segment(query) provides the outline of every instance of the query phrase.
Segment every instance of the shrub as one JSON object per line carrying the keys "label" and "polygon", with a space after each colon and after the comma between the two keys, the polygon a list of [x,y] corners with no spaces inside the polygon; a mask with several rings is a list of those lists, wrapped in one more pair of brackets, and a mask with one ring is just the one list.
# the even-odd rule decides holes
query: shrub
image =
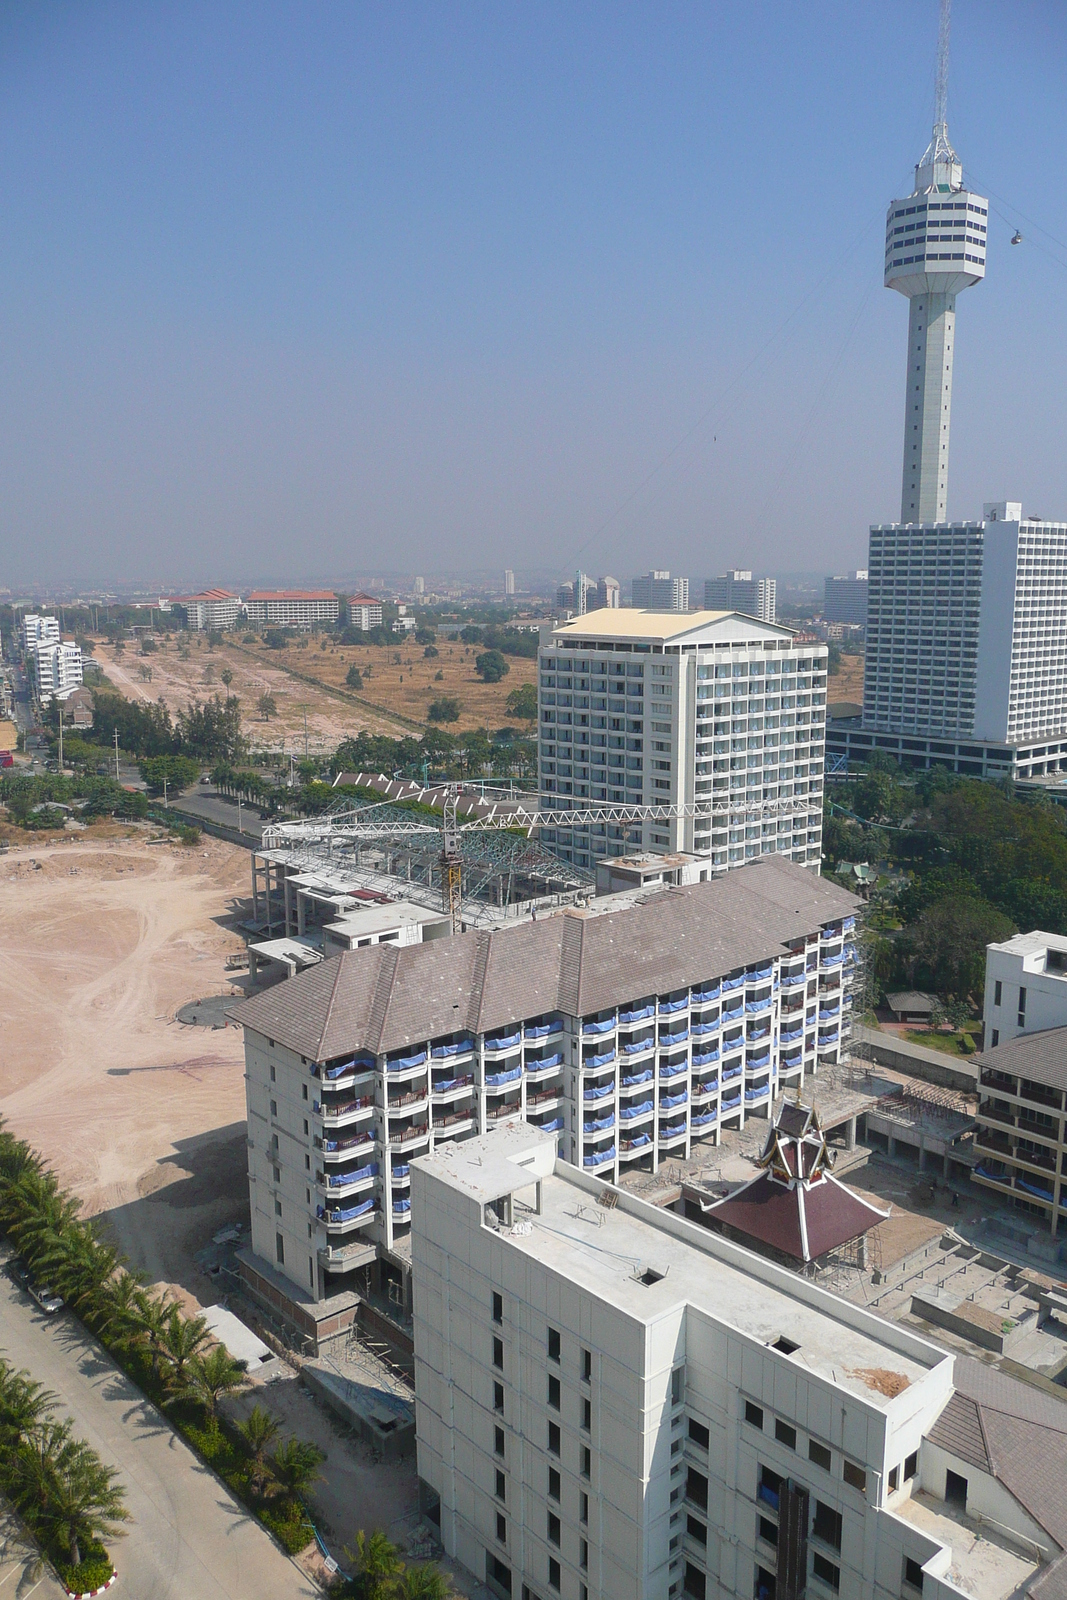
{"label": "shrub", "polygon": [[426,645],[423,651],[424,659],[433,659],[438,657],[440,652],[434,644],[431,643]]}
{"label": "shrub", "polygon": [[428,718],[430,722],[445,723],[458,721],[460,714],[460,707],[458,699],[446,696],[434,700],[428,708]]}
{"label": "shrub", "polygon": [[184,846],[194,846],[199,844],[201,836],[201,830],[193,824],[181,824],[176,829],[172,830],[180,843]]}
{"label": "shrub", "polygon": [[363,686],[363,676],[360,670],[357,666],[353,665],[348,670],[346,677],[346,684],[351,688],[355,690],[362,690]]}
{"label": "shrub", "polygon": [[113,1574],[114,1566],[103,1546],[97,1546],[76,1565],[57,1561],[54,1565],[68,1591],[74,1594],[87,1594],[104,1587]]}

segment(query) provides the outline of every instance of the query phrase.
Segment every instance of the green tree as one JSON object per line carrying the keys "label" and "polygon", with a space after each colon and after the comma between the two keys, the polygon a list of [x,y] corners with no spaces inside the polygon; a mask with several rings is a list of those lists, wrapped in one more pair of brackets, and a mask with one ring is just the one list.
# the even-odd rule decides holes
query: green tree
{"label": "green tree", "polygon": [[206,762],[231,761],[238,759],[244,753],[244,742],[240,730],[240,710],[238,700],[232,696],[222,697],[217,695],[201,704],[191,704],[178,715],[176,731],[181,752],[197,760]]}
{"label": "green tree", "polygon": [[72,1565],[81,1562],[81,1548],[120,1534],[122,1523],[131,1519],[124,1506],[125,1493],[114,1470],[104,1465],[88,1445],[80,1441],[68,1440],[52,1462],[48,1476],[48,1497],[43,1519],[58,1544],[68,1551]]}
{"label": "green tree", "polygon": [[302,1500],[314,1484],[321,1479],[319,1468],[326,1459],[325,1453],[313,1443],[290,1436],[271,1456],[270,1461],[273,1476],[286,1494],[295,1500]]}
{"label": "green tree", "polygon": [[487,684],[498,683],[510,672],[510,665],[501,651],[494,649],[477,654],[475,661],[475,671]]}
{"label": "green tree", "polygon": [[269,721],[271,716],[277,716],[277,702],[273,693],[266,691],[260,695],[257,701],[257,708],[265,721]]}
{"label": "green tree", "polygon": [[262,1493],[269,1474],[268,1455],[280,1431],[280,1423],[257,1403],[243,1422],[239,1424],[239,1431],[249,1455],[253,1488]]}
{"label": "green tree", "polygon": [[511,691],[508,695],[505,708],[506,714],[509,718],[531,722],[535,721],[537,716],[537,692],[535,684],[527,683]]}
{"label": "green tree", "polygon": [[440,653],[437,647],[432,643],[427,643],[424,648],[423,653],[424,659],[435,659],[439,657]]}
{"label": "green tree", "polygon": [[205,1354],[195,1354],[188,1366],[183,1387],[175,1392],[175,1400],[190,1400],[201,1405],[213,1422],[217,1421],[220,1402],[225,1396],[239,1393],[247,1387],[249,1381],[243,1369],[222,1345],[217,1344]]}
{"label": "green tree", "polygon": [[362,1600],[387,1600],[403,1568],[403,1563],[395,1546],[380,1528],[367,1535],[362,1529],[357,1534],[357,1544],[355,1559],[362,1591]]}
{"label": "green tree", "polygon": [[1010,919],[981,897],[939,900],[925,910],[909,933],[916,959],[938,993],[962,998],[981,989],[984,975],[986,945],[1007,939],[1016,931]]}
{"label": "green tree", "polygon": [[460,705],[458,699],[452,697],[442,696],[431,702],[427,714],[429,721],[435,723],[446,723],[458,721],[460,714]]}
{"label": "green tree", "polygon": [[139,763],[139,771],[151,794],[158,795],[164,793],[164,778],[169,792],[177,792],[188,787],[196,781],[200,771],[200,763],[187,756],[177,755],[165,755],[145,758]]}
{"label": "green tree", "polygon": [[175,1304],[171,1310],[161,1336],[161,1346],[165,1380],[169,1389],[177,1393],[185,1388],[192,1363],[202,1352],[212,1337],[203,1316],[185,1317]]}
{"label": "green tree", "polygon": [[221,681],[228,688],[232,684],[234,676],[232,669],[227,666],[223,668],[220,674]]}
{"label": "green tree", "polygon": [[357,691],[363,690],[363,676],[358,666],[353,665],[348,668],[346,676],[346,682],[347,686]]}
{"label": "green tree", "polygon": [[450,1582],[434,1563],[421,1563],[407,1566],[400,1578],[397,1590],[398,1600],[448,1600],[453,1591]]}

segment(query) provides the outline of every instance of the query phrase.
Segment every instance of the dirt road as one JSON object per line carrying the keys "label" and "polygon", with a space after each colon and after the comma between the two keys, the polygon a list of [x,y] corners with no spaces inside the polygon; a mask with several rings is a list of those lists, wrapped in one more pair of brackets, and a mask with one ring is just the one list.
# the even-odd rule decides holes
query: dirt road
{"label": "dirt road", "polygon": [[173,1020],[178,1007],[193,999],[226,991],[225,955],[244,946],[229,924],[248,892],[248,853],[210,839],[191,851],[138,839],[99,844],[84,837],[10,851],[0,862],[0,1113],[12,1130],[38,1147],[93,1213],[106,1212],[125,1251],[155,1279],[189,1282],[189,1251],[203,1244],[220,1221],[247,1214],[242,1038],[239,1030],[187,1028]]}

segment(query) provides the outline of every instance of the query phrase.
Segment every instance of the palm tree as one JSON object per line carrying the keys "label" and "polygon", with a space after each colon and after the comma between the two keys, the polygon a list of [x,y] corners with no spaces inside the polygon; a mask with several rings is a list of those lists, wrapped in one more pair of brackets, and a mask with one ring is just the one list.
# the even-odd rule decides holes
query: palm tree
{"label": "palm tree", "polygon": [[362,1529],[357,1533],[357,1549],[355,1555],[359,1568],[363,1600],[386,1600],[403,1570],[403,1563],[396,1548],[381,1529],[374,1530],[368,1537]]}
{"label": "palm tree", "polygon": [[21,1512],[35,1525],[47,1508],[52,1476],[56,1464],[75,1443],[71,1438],[72,1424],[67,1418],[59,1422],[40,1416],[21,1440],[10,1459],[10,1480],[12,1497]]}
{"label": "palm tree", "polygon": [[427,1563],[406,1567],[400,1579],[397,1591],[398,1600],[448,1600],[453,1591],[448,1579],[434,1563]]}
{"label": "palm tree", "polygon": [[271,1465],[274,1476],[283,1490],[293,1499],[302,1500],[315,1482],[322,1480],[318,1468],[326,1459],[325,1452],[313,1443],[290,1437],[275,1452],[271,1458]]}
{"label": "palm tree", "polygon": [[56,1407],[56,1396],[36,1381],[24,1370],[14,1371],[5,1363],[0,1363],[0,1444],[8,1450],[17,1449],[43,1422]]}
{"label": "palm tree", "polygon": [[80,1441],[71,1444],[61,1452],[50,1474],[49,1494],[43,1520],[57,1542],[68,1551],[72,1564],[77,1565],[81,1559],[81,1547],[121,1534],[121,1524],[131,1519],[123,1504],[125,1491],[116,1481],[116,1470],[104,1465],[89,1446]]}
{"label": "palm tree", "polygon": [[158,1380],[165,1355],[165,1340],[171,1313],[177,1302],[166,1295],[154,1296],[142,1290],[137,1299],[137,1320],[129,1341],[134,1344],[144,1343],[148,1345],[153,1373]]}
{"label": "palm tree", "polygon": [[248,1380],[244,1371],[221,1344],[217,1344],[205,1355],[197,1354],[191,1360],[184,1385],[174,1391],[174,1400],[192,1400],[202,1405],[213,1423],[217,1422],[219,1403],[225,1395],[238,1393],[247,1386]]}
{"label": "palm tree", "polygon": [[124,1268],[100,1287],[94,1312],[99,1332],[108,1341],[120,1346],[138,1342],[138,1337],[143,1338],[142,1311],[144,1296],[144,1286],[140,1276]]}
{"label": "palm tree", "polygon": [[104,1286],[112,1278],[119,1263],[118,1252],[99,1239],[92,1223],[79,1221],[69,1228],[41,1240],[35,1259],[36,1271],[42,1275],[75,1306],[82,1310],[93,1308]]}
{"label": "palm tree", "polygon": [[257,1403],[245,1421],[239,1425],[239,1430],[250,1456],[252,1467],[252,1484],[261,1490],[268,1474],[267,1453],[280,1432],[280,1423]]}
{"label": "palm tree", "polygon": [[191,1362],[212,1338],[206,1322],[202,1316],[188,1318],[183,1315],[177,1305],[172,1305],[160,1338],[162,1358],[166,1368],[166,1380],[169,1388],[176,1390],[185,1387]]}

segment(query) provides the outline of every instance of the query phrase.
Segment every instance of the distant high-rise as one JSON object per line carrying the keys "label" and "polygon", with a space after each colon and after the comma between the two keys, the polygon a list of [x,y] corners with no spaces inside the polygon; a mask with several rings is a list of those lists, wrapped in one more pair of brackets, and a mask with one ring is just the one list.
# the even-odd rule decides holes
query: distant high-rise
{"label": "distant high-rise", "polygon": [[755,578],[750,570],[731,569],[719,577],[705,580],[704,591],[704,610],[733,610],[773,623],[776,619],[776,580],[772,578]]}
{"label": "distant high-rise", "polygon": [[941,0],[935,119],[931,141],[915,171],[915,188],[908,198],[891,202],[887,215],[884,283],[909,298],[910,307],[901,523],[937,523],[946,521],[955,311],[956,294],[983,279],[985,270],[988,202],[963,187],[961,164],[949,142],[947,128],[947,84],[950,0]]}
{"label": "distant high-rise", "polygon": [[684,612],[688,610],[688,578],[672,578],[668,570],[651,570],[647,574],[633,579],[631,585],[632,603],[633,608]]}
{"label": "distant high-rise", "polygon": [[515,592],[515,578],[513,569],[505,569],[504,576],[504,592],[505,596],[513,596]]}
{"label": "distant high-rise", "polygon": [[596,609],[617,609],[620,605],[620,586],[618,580],[610,576],[606,576],[598,580],[596,587]]}
{"label": "distant high-rise", "polygon": [[850,625],[865,626],[867,619],[868,589],[868,569],[860,569],[846,575],[828,576],[825,580],[825,592],[823,616],[825,621]]}
{"label": "distant high-rise", "polygon": [[413,592],[420,596],[425,594],[425,585],[423,576],[416,576],[413,581]]}

